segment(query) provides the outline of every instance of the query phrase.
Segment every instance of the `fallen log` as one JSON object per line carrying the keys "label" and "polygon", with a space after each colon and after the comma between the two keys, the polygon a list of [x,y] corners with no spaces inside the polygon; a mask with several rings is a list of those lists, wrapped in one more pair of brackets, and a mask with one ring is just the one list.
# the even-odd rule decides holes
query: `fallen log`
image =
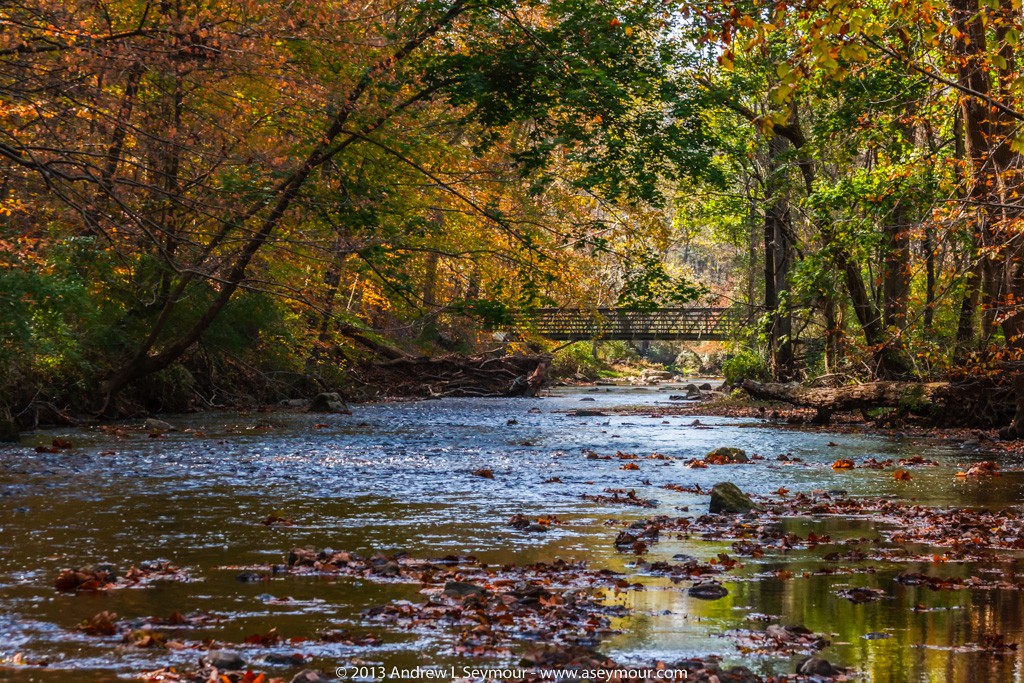
{"label": "fallen log", "polygon": [[453,354],[436,357],[419,357],[407,356],[380,361],[363,363],[353,368],[352,373],[363,385],[375,389],[379,398],[464,396],[536,396],[544,384],[552,360],[548,354],[521,355],[492,354],[470,356]]}
{"label": "fallen log", "polygon": [[898,409],[904,413],[932,416],[943,407],[950,394],[950,382],[919,383],[886,381],[832,388],[808,388],[793,384],[762,383],[751,380],[744,380],[741,387],[754,398],[785,402],[797,406],[814,408],[817,412],[812,421],[816,424],[827,424],[831,419],[833,413],[886,407]]}

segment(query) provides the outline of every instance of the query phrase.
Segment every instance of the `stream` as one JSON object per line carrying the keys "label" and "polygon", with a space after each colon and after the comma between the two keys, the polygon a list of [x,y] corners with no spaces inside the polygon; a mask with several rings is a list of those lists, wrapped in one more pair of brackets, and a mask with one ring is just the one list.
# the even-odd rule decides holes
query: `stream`
{"label": "stream", "polygon": [[[80,622],[105,609],[128,619],[203,612],[221,619],[175,635],[186,640],[236,643],[274,628],[285,637],[310,638],[326,627],[374,633],[383,643],[370,647],[313,641],[239,650],[259,668],[286,679],[302,668],[333,669],[354,662],[409,666],[466,663],[451,652],[451,639],[437,630],[394,629],[360,620],[362,610],[401,599],[423,601],[416,585],[316,576],[276,576],[264,581],[238,581],[242,568],[284,562],[291,547],[331,548],[366,554],[402,551],[419,558],[470,554],[487,563],[528,563],[571,558],[628,574],[647,588],[610,597],[628,609],[596,649],[620,662],[644,662],[716,655],[764,675],[793,672],[797,657],[741,651],[729,631],[765,628],[757,614],[826,634],[832,643],[821,655],[878,683],[1024,681],[1024,650],[993,653],[961,647],[996,632],[1010,642],[1024,642],[1024,594],[1018,590],[936,590],[893,582],[900,572],[935,571],[928,563],[862,562],[865,572],[818,576],[827,548],[769,552],[720,577],[730,594],[716,601],[694,599],[679,585],[636,572],[636,555],[618,551],[612,542],[625,523],[657,514],[697,517],[707,512],[708,496],[661,488],[670,484],[707,488],[726,480],[753,494],[841,489],[851,496],[892,497],[931,506],[1016,507],[1023,501],[1024,473],[1008,472],[997,478],[959,480],[954,473],[987,456],[981,449],[939,439],[785,428],[755,419],[662,414],[679,386],[558,389],[539,399],[457,399],[353,406],[351,416],[294,412],[216,413],[165,417],[179,430],[154,439],[144,430],[63,429],[26,433],[21,444],[0,446],[0,681],[117,681],[163,666],[191,667],[203,651],[139,648],[74,630]],[[121,569],[162,558],[188,570],[192,580],[155,582],[147,587],[85,593],[58,593],[53,584],[61,569],[108,563]],[[827,516],[785,519],[786,530],[840,539],[878,536],[877,521]],[[651,563],[685,553],[704,561],[732,551],[731,543],[665,535],[643,558]],[[911,481],[894,481],[892,470],[832,470],[835,459],[897,459],[915,455],[936,460],[939,466],[914,468]],[[1024,553],[1005,550],[1011,561],[944,563],[944,575],[1024,578]],[[688,469],[681,460],[701,457],[718,446],[734,446],[766,458],[752,463]],[[625,488],[658,502],[657,509],[643,509],[582,499],[606,488]],[[513,514],[558,517],[545,534],[516,530],[506,523]],[[851,586],[879,588],[885,596],[859,605],[835,594]],[[637,453],[639,470],[624,471],[622,459],[588,459],[584,451]],[[34,447],[58,438],[73,446],[59,453],[36,453]],[[308,656],[304,667],[266,656],[298,652]],[[268,514],[296,521],[293,526],[265,526]],[[1011,471],[1024,463],[1004,457],[1000,464]],[[603,411],[608,415],[573,416],[576,409]],[[493,480],[472,474],[480,468],[493,470]],[[474,663],[515,665],[514,658]],[[672,459],[645,459],[655,451]],[[803,462],[781,462],[782,454]]]}

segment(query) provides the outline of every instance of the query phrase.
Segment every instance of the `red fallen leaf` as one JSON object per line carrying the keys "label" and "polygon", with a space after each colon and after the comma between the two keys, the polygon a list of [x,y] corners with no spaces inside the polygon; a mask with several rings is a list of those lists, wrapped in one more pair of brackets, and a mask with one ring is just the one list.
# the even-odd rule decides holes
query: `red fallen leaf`
{"label": "red fallen leaf", "polygon": [[862,463],[861,467],[871,469],[876,469],[881,470],[893,464],[893,460],[889,459],[881,461],[876,460],[874,457],[869,457]]}
{"label": "red fallen leaf", "polygon": [[247,644],[251,644],[263,646],[271,646],[277,644],[281,639],[276,628],[273,628],[265,634],[254,634],[247,637],[243,640]]}
{"label": "red fallen leaf", "polygon": [[316,423],[314,426],[315,429],[323,429],[328,427],[328,425],[324,423]]}
{"label": "red fallen leaf", "polygon": [[339,643],[348,645],[367,646],[375,646],[380,645],[382,641],[374,635],[368,634],[364,634],[352,633],[344,629],[333,629],[319,632],[319,637],[322,641],[330,643]]}
{"label": "red fallen leaf", "polygon": [[988,476],[999,476],[998,468],[998,464],[990,461],[982,461],[970,467],[966,473],[958,472],[956,476],[961,477]]}
{"label": "red fallen leaf", "polygon": [[833,463],[832,467],[834,470],[853,469],[856,467],[853,461],[849,459],[838,459]]}
{"label": "red fallen leaf", "polygon": [[103,611],[84,621],[77,628],[81,631],[90,635],[112,635],[116,634],[118,630],[116,624],[118,616],[115,612]]}
{"label": "red fallen leaf", "polygon": [[65,569],[60,572],[55,582],[55,586],[57,590],[64,592],[99,590],[112,583],[107,572],[103,571],[94,571]]}
{"label": "red fallen leaf", "polygon": [[678,492],[695,493],[705,493],[698,484],[688,486],[676,484],[667,484],[662,486],[662,488]]}
{"label": "red fallen leaf", "polygon": [[738,561],[725,553],[719,553],[717,557],[710,560],[710,564],[717,564],[723,567],[727,571],[738,565]]}
{"label": "red fallen leaf", "polygon": [[294,520],[278,516],[274,514],[269,514],[261,523],[266,526],[294,526],[295,522]]}
{"label": "red fallen leaf", "polygon": [[628,463],[621,466],[620,469],[630,471],[636,471],[641,468],[635,463]]}
{"label": "red fallen leaf", "polygon": [[783,488],[785,487],[781,487],[775,491],[775,494],[784,497],[789,494],[789,489]]}
{"label": "red fallen leaf", "polygon": [[136,630],[124,635],[123,641],[136,647],[146,649],[165,646],[166,638],[163,633],[144,630]]}
{"label": "red fallen leaf", "polygon": [[927,459],[920,455],[916,455],[909,458],[901,459],[899,461],[900,466],[916,465],[924,465],[937,466],[939,463],[933,460]]}
{"label": "red fallen leaf", "polygon": [[897,481],[908,481],[912,479],[910,473],[903,469],[899,469],[894,472],[894,479]]}
{"label": "red fallen leaf", "polygon": [[494,474],[492,470],[487,468],[481,468],[471,473],[475,476],[490,479],[494,479]]}

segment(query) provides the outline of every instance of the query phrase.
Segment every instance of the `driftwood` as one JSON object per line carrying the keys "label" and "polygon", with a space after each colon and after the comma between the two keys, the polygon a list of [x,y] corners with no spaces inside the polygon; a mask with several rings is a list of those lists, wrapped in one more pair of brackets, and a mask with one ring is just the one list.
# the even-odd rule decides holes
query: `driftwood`
{"label": "driftwood", "polygon": [[488,397],[499,396],[535,396],[545,383],[551,360],[549,354],[511,355],[489,354],[466,356],[453,354],[436,357],[419,357],[405,356],[384,361],[363,364],[355,368],[353,373],[358,380],[382,397],[429,397],[464,396]]}
{"label": "driftwood", "polygon": [[755,398],[786,402],[798,406],[814,408],[817,412],[813,422],[827,425],[833,413],[855,410],[866,410],[883,407],[895,408],[907,413],[933,416],[937,408],[944,404],[950,395],[950,382],[917,383],[884,381],[834,388],[807,388],[792,384],[761,383],[745,379],[742,388]]}

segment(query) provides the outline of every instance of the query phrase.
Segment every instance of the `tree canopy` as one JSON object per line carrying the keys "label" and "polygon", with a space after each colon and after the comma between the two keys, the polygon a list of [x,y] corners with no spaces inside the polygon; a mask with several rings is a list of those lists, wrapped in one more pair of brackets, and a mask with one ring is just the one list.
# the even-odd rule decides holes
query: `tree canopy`
{"label": "tree canopy", "polygon": [[345,365],[385,342],[424,349],[476,344],[480,321],[508,323],[519,313],[541,305],[646,307],[703,303],[755,310],[761,322],[736,344],[762,352],[775,376],[793,378],[825,373],[887,377],[980,370],[1018,354],[1024,342],[1024,241],[1020,234],[1021,187],[1021,8],[1011,0],[877,3],[858,0],[698,3],[645,0],[589,0],[268,3],[24,0],[0,7],[0,375],[13,413],[38,400],[68,404],[77,393],[96,411],[130,410],[133,402],[174,406],[174,394],[221,375],[302,375],[328,385],[343,380]]}

